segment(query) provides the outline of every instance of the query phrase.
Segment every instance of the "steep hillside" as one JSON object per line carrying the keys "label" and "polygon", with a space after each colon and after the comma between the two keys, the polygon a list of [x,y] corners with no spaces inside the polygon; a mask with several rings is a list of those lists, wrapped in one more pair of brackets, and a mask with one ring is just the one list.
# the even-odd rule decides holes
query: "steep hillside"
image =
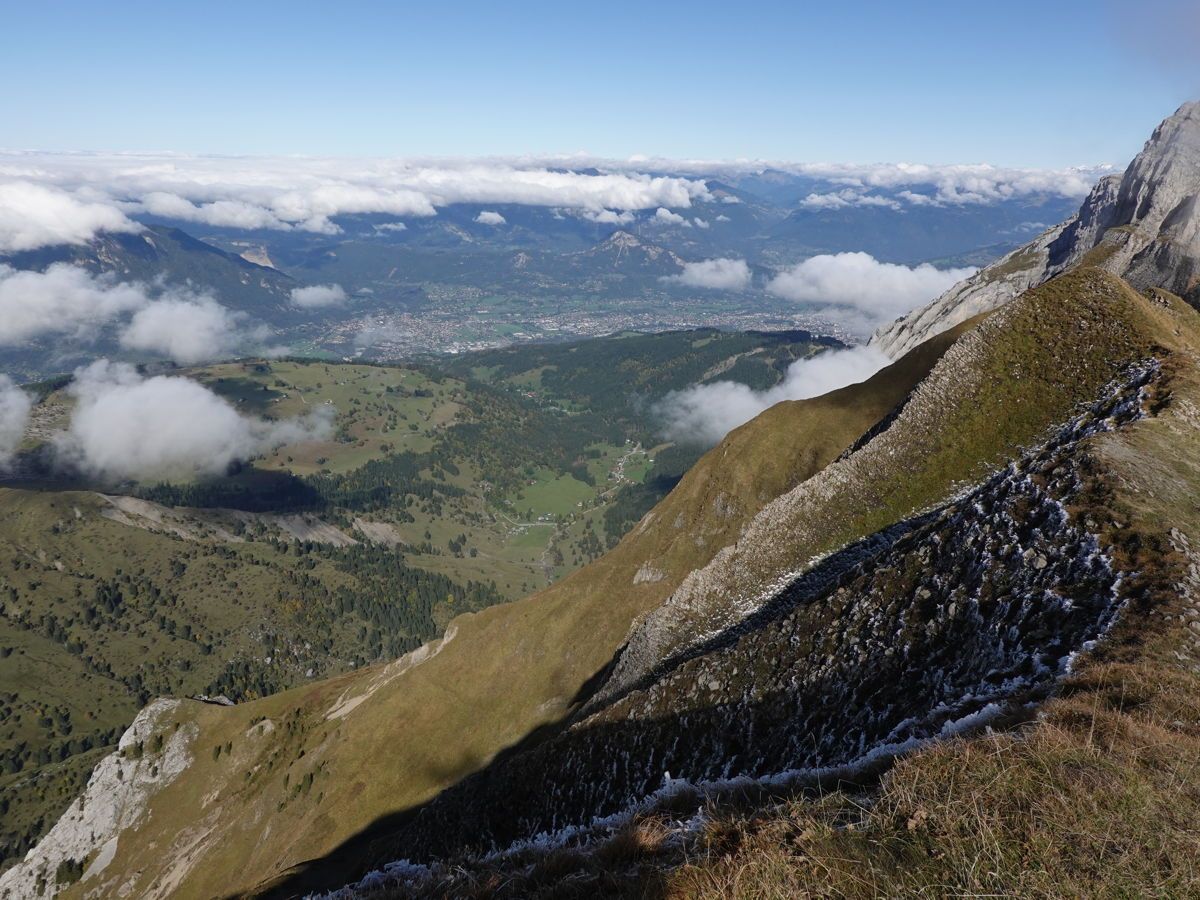
{"label": "steep hillside", "polygon": [[901,526],[875,547],[852,546],[857,563],[847,569],[832,558],[788,583],[761,612],[709,640],[703,651],[536,746],[498,761],[395,825],[395,832],[369,848],[375,859],[406,857],[417,863],[446,858],[470,848],[502,849],[519,840],[611,816],[652,795],[668,776],[696,784],[852,767],[966,726],[998,721],[1044,693],[1071,655],[1107,632],[1120,606],[1138,594],[1133,573],[1113,563],[1111,546],[1062,510],[1093,490],[1079,447],[1089,436],[1135,422],[1148,402],[1159,367],[1150,362],[1123,373],[1091,408],[1054,433],[1049,440],[976,488]]}
{"label": "steep hillside", "polygon": [[[150,895],[169,880],[193,897],[249,887],[288,867],[326,853],[376,819],[425,800],[486,763],[501,749],[563,718],[616,651],[634,618],[665,598],[687,572],[711,558],[762,505],[823,467],[906,396],[950,343],[949,335],[860,385],[819,399],[788,404],[733,434],[685,478],[646,527],[636,530],[605,558],[526,600],[455,620],[444,638],[397,662],[224,710],[185,701],[173,707],[177,720],[195,724],[197,737],[187,745],[192,764],[169,784],[151,778],[147,814],[119,840],[120,850],[103,879],[128,878],[141,867],[137,892]],[[161,870],[168,857],[141,842],[152,833],[175,833],[194,849]],[[795,440],[774,451],[778,427],[792,428]],[[239,885],[228,882],[232,870],[246,873]],[[224,797],[219,803],[202,803],[203,797]],[[273,821],[265,832],[254,823]]]}
{"label": "steep hillside", "polygon": [[[970,670],[982,648],[1000,635],[979,630],[1017,594],[955,589],[1013,576],[1034,588],[995,649],[1042,646],[1040,664],[1053,662],[1080,622],[1122,598],[1117,618],[1094,648],[1069,656],[1061,685],[1032,710],[997,705],[936,741],[889,761],[887,752],[866,765],[695,785],[676,780],[659,789],[653,801],[575,836],[519,846],[499,855],[460,854],[449,864],[394,864],[337,895],[342,898],[622,896],[688,898],[827,896],[1193,896],[1200,887],[1193,823],[1200,796],[1192,773],[1200,754],[1200,584],[1197,571],[1199,469],[1194,450],[1200,427],[1200,371],[1196,364],[1197,319],[1176,306],[1162,324],[1187,337],[1164,355],[1160,370],[1134,368],[1112,384],[1101,402],[1012,467],[909,532],[865,571],[856,571],[833,592],[799,602],[785,590],[761,627],[691,664],[693,681],[685,668],[617,708],[635,713],[583,724],[554,742],[575,768],[609,752],[618,738],[651,734],[659,720],[640,718],[641,708],[664,700],[672,686],[683,691],[686,725],[693,725],[701,767],[719,735],[744,736],[743,716],[753,716],[753,737],[739,741],[746,767],[778,748],[779,716],[827,715],[836,723],[849,714],[889,709],[881,698],[911,709],[914,697],[896,686],[913,683],[917,696],[944,688]],[[803,656],[822,642],[878,633],[923,602],[932,606],[909,622],[928,622],[903,642],[866,640],[841,650],[852,657],[874,653],[885,671],[932,650],[941,656],[899,680],[869,679],[877,691],[794,707],[783,698],[743,696],[725,656],[735,656],[769,684],[780,656],[824,687]],[[1027,687],[1050,674],[1035,662],[1007,682],[994,676],[970,703],[1039,697]],[[427,834],[455,836],[457,822],[432,830],[451,794],[418,815],[426,827],[409,846],[428,846]],[[580,778],[569,778],[543,808],[588,801]],[[856,628],[802,627],[833,611],[856,620]],[[822,728],[825,744],[797,748],[799,757],[827,754],[841,732]],[[949,656],[960,668],[946,668],[946,629],[972,651]],[[618,779],[637,775],[640,755],[616,759]],[[1150,374],[1137,407],[1114,400]],[[479,831],[509,822],[476,818],[483,802],[469,812]],[[553,753],[537,759],[554,772],[565,767]],[[1096,536],[1081,548],[1063,528]],[[922,724],[914,719],[895,736],[915,735]],[[1065,504],[1028,501],[1057,496],[1066,487]],[[1027,526],[1005,536],[1004,528],[1022,518]],[[1031,549],[1030,565],[1007,556]],[[703,727],[713,715],[722,718],[720,728]],[[521,777],[517,759],[505,774]],[[541,814],[534,801],[519,810]],[[957,557],[967,569],[946,569]],[[1045,591],[1035,586],[1052,571]],[[1094,584],[1078,581],[1090,569]]]}
{"label": "steep hillside", "polygon": [[[528,753],[509,757],[396,825],[395,843],[378,842],[375,854],[433,859],[429,864],[393,864],[337,895],[344,898],[610,896],[696,898],[739,896],[1192,896],[1200,886],[1193,825],[1200,798],[1192,773],[1200,754],[1200,584],[1197,572],[1200,410],[1200,319],[1176,297],[1159,293],[1144,321],[1164,343],[1104,387],[1096,401],[1002,471],[912,523],[884,549],[822,587],[802,578],[784,587],[765,609],[698,656]],[[621,785],[627,801],[654,793],[627,813],[492,854],[452,851],[563,825],[622,805],[596,785]],[[504,813],[486,799],[504,785]]]}
{"label": "steep hillside", "polygon": [[1005,304],[1022,291],[1082,264],[1098,266],[1126,278],[1136,289],[1164,288],[1192,303],[1200,302],[1200,209],[1200,103],[1187,103],[1158,127],[1123,175],[1102,178],[1074,216],[996,262],[931,302],[877,331],[871,341],[894,358],[939,331],[979,313]]}
{"label": "steep hillside", "polygon": [[1027,293],[957,341],[886,429],[873,440],[766,507],[735,544],[718,554],[706,568],[695,571],[632,635],[607,691],[617,691],[759,607],[772,593],[778,579],[808,567],[811,562],[862,537],[886,529],[981,476],[1039,438],[1045,428],[1068,417],[1077,404],[1088,401],[1123,367],[1147,355],[1154,342],[1144,300],[1116,278],[1095,269],[1082,269]]}
{"label": "steep hillside", "polygon": [[[187,733],[191,764],[173,780],[139,776],[146,810],[82,884],[100,891],[130,879],[143,895],[204,896],[280,876],[281,892],[342,880],[394,858],[427,855],[576,824],[617,810],[670,776],[703,781],[803,767],[839,766],[884,745],[908,746],[954,722],[973,723],[1043,694],[1064,662],[1111,626],[1113,611],[1142,589],[1106,525],[1112,509],[1081,518],[1068,511],[1091,504],[1090,436],[1158,411],[1170,388],[1160,380],[1185,364],[1196,341],[1195,315],[1174,298],[1150,302],[1104,272],[1088,268],[1032,292],[957,339],[890,423],[823,472],[763,506],[755,501],[729,532],[710,493],[689,527],[675,530],[676,504],[701,487],[704,465],[610,556],[539,596],[456,620],[445,638],[396,663],[229,709],[176,705],[136,733]],[[712,534],[737,539],[676,594],[721,603],[663,607],[686,615],[651,615],[634,631],[616,682],[581,715],[577,704],[595,693],[585,682],[619,648],[629,623],[705,560],[695,540],[707,519]],[[79,847],[79,828],[67,821],[8,883],[54,861],[55,846]],[[859,657],[884,674],[870,684],[839,668]],[[673,568],[661,581],[634,577],[651,561]],[[871,479],[828,478],[849,466],[862,466]],[[478,770],[483,773],[423,807],[439,790]],[[463,795],[478,827],[460,831]],[[529,778],[540,790],[492,795]],[[718,448],[706,460],[708,466],[737,465]],[[759,431],[759,445],[779,446],[779,433]],[[285,875],[289,862],[329,854]],[[813,569],[807,560],[848,545]],[[175,835],[165,855],[157,835]],[[575,710],[567,731],[553,725]],[[231,871],[254,874],[231,885]]]}

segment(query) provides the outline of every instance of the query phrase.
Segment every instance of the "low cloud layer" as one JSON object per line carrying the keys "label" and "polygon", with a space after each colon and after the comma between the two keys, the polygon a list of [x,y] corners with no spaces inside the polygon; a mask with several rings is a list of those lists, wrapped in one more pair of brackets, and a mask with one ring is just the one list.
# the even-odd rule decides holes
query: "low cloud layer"
{"label": "low cloud layer", "polygon": [[115,329],[118,342],[125,348],[157,354],[188,365],[255,349],[270,335],[265,328],[250,325],[248,317],[223,307],[213,297],[178,288],[156,289],[139,282],[120,282],[109,276],[95,276],[76,266],[58,262],[44,272],[20,271],[0,263],[0,346],[14,346],[36,339],[57,338],[81,344],[95,341],[105,329]]}
{"label": "low cloud layer", "polygon": [[863,251],[815,256],[780,273],[767,284],[767,292],[798,303],[818,304],[853,331],[867,331],[935,298],[977,270],[969,268],[938,269],[928,263],[913,267],[881,262]]}
{"label": "low cloud layer", "polygon": [[684,264],[682,272],[677,275],[664,277],[664,281],[689,287],[722,290],[738,291],[747,289],[751,282],[751,273],[747,263],[744,259],[715,258],[698,262],[689,262]]}
{"label": "low cloud layer", "polygon": [[655,210],[654,221],[663,225],[671,225],[685,227],[690,227],[690,223],[685,217],[666,208],[661,207]]}
{"label": "low cloud layer", "polygon": [[272,421],[242,416],[226,401],[203,386],[186,378],[165,376],[143,377],[131,366],[101,360],[77,371],[71,390],[77,402],[68,430],[56,439],[60,458],[88,475],[108,480],[178,478],[223,474],[234,461],[243,460],[286,444],[330,437],[332,429],[333,407],[320,406],[306,419]]}
{"label": "low cloud layer", "polygon": [[[813,164],[772,161],[706,161],[651,159],[606,160],[585,156],[470,159],[378,159],[213,157],[174,155],[24,152],[0,152],[0,253],[86,241],[103,231],[137,231],[133,216],[150,216],[244,230],[300,230],[333,235],[340,230],[334,219],[340,215],[379,214],[402,218],[429,217],[450,203],[539,205],[607,223],[626,224],[641,210],[665,223],[688,227],[693,223],[678,212],[714,200],[705,179],[757,175],[770,169],[821,182],[801,205],[813,208],[991,203],[1027,196],[1083,197],[1099,177],[1112,171],[1105,166],[1044,170],[1004,168],[987,165]],[[879,197],[877,191],[900,192],[896,198]]]}
{"label": "low cloud layer", "polygon": [[502,226],[507,224],[505,217],[498,212],[489,210],[483,210],[473,219],[476,223],[493,226]]}
{"label": "low cloud layer", "polygon": [[0,252],[18,252],[56,245],[85,243],[101,231],[127,232],[141,228],[112,203],[87,201],[58,189],[31,181],[4,182],[0,176]]}
{"label": "low cloud layer", "polygon": [[24,434],[32,406],[31,398],[26,392],[13,383],[8,376],[0,374],[0,472],[6,470],[10,465]]}
{"label": "low cloud layer", "polygon": [[[545,161],[521,159],[457,160],[384,159],[374,160],[31,153],[0,153],[0,251],[86,241],[100,231],[138,228],[128,216],[144,215],[238,229],[300,230],[333,235],[340,230],[333,219],[342,214],[386,214],[401,218],[435,216],[438,208],[457,203],[532,205],[603,217],[607,210],[616,218],[630,211],[688,207],[711,197],[703,180],[671,175],[652,175],[619,167],[582,172],[553,167]],[[75,205],[68,216],[65,205]]]}
{"label": "low cloud layer", "polygon": [[192,364],[229,357],[266,338],[265,329],[249,329],[245,323],[247,317],[223,307],[210,297],[201,295],[194,297],[169,297],[149,303],[137,312],[120,334],[120,343],[124,348],[157,354],[184,364]]}
{"label": "low cloud layer", "polygon": [[863,381],[891,362],[886,355],[871,347],[860,346],[846,349],[825,351],[812,358],[797,361],[790,366],[783,382],[766,391],[756,391],[740,383],[723,381],[693,387],[669,394],[655,405],[653,411],[661,422],[663,437],[683,443],[710,446],[717,443],[729,432],[779,402],[815,397],[844,386]]}
{"label": "low cloud layer", "polygon": [[292,305],[302,308],[318,308],[339,305],[347,301],[347,295],[344,289],[338,284],[329,284],[327,285],[315,285],[298,288],[291,291],[290,298]]}
{"label": "low cloud layer", "polygon": [[77,340],[91,340],[102,327],[117,318],[144,306],[151,301],[142,285],[123,283],[107,277],[94,277],[84,270],[67,263],[51,265],[46,272],[22,271],[0,264],[0,345],[15,345],[31,339],[49,336],[61,336]]}
{"label": "low cloud layer", "polygon": [[893,361],[873,347],[852,347],[842,350],[828,350],[809,359],[798,360],[788,367],[784,380],[768,390],[756,391],[736,382],[718,382],[694,385],[685,390],[672,392],[654,405],[654,412],[662,423],[662,436],[680,443],[711,446],[736,428],[777,403],[787,400],[802,400],[806,397],[817,397],[847,385],[862,382]]}

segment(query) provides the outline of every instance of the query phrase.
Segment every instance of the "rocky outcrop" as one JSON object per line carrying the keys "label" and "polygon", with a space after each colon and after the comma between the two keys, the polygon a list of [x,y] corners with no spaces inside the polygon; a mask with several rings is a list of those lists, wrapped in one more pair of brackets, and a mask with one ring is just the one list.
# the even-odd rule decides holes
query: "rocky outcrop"
{"label": "rocky outcrop", "polygon": [[1018,249],[959,283],[926,306],[913,311],[876,331],[869,342],[896,360],[924,341],[979,314],[993,310],[1014,299],[1026,290],[1043,282],[1049,267],[1049,248],[1069,226],[1069,222],[1050,229],[1028,244]]}
{"label": "rocky outcrop", "polygon": [[932,336],[968,318],[1003,305],[1022,292],[1079,265],[1096,265],[1123,277],[1139,291],[1159,286],[1200,305],[1200,102],[1187,103],[1160,125],[1123,175],[1106,177],[1097,184],[1075,216],[956,286],[926,305],[877,330],[870,343],[895,358]]}
{"label": "rocky outcrop", "polygon": [[192,762],[191,745],[198,730],[193,722],[175,729],[172,718],[184,701],[160,698],[144,708],[121,737],[117,751],[102,759],[93,772],[83,795],[74,801],[47,835],[17,865],[0,875],[0,898],[7,900],[53,896],[81,877],[83,884],[103,871],[115,856],[120,832],[142,822],[152,797],[182,774]]}

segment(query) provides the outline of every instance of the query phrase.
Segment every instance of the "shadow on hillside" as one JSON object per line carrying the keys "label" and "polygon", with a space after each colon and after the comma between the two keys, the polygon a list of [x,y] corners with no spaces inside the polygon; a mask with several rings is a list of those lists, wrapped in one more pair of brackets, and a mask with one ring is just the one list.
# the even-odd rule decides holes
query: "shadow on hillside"
{"label": "shadow on hillside", "polygon": [[54,493],[71,491],[129,495],[168,506],[207,509],[233,509],[254,513],[311,511],[325,508],[326,501],[311,483],[287,471],[265,470],[250,466],[237,467],[226,474],[181,484],[163,483],[151,485],[140,485],[130,482],[117,483],[101,480],[58,466],[51,455],[39,452],[26,452],[18,457],[15,466],[0,479],[0,487],[43,493]]}
{"label": "shadow on hillside", "polygon": [[[877,742],[912,712],[928,712],[938,699],[932,694],[917,697],[912,706],[900,706],[901,683],[894,670],[866,674],[852,694],[823,705],[815,698],[838,695],[833,683],[839,676],[816,680],[801,692],[775,691],[755,703],[735,702],[698,708],[682,702],[685,711],[660,718],[609,722],[574,731],[551,726],[531,734],[481,770],[463,779],[423,805],[382,817],[320,859],[297,865],[255,895],[280,900],[341,887],[395,860],[452,862],[623,811],[662,790],[668,773],[698,781],[716,781],[738,772],[762,778],[789,769],[816,769],[834,762],[836,767],[793,779],[731,782],[719,792],[700,793],[690,788],[661,792],[653,808],[685,821],[714,800],[724,806],[755,806],[773,798],[872,785],[895,758],[884,752],[864,767],[837,769],[836,764],[859,755],[858,741]],[[496,896],[521,896],[535,888],[542,891],[570,875],[601,880],[601,896],[663,897],[657,880],[628,874],[631,867],[646,866],[647,873],[679,861],[664,848],[649,848],[625,859],[605,850],[592,860],[581,854],[555,854],[546,848],[519,852],[507,862],[464,866],[485,876],[490,868],[506,872]],[[1016,697],[1009,723],[1030,715],[1025,703],[1042,698],[1042,692],[1029,691]],[[408,896],[403,890],[381,896]]]}

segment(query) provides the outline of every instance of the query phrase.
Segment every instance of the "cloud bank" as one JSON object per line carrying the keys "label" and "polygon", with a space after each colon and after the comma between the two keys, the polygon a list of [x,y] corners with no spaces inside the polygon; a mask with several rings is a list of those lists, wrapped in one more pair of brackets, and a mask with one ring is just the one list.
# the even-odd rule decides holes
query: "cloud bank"
{"label": "cloud bank", "polygon": [[343,304],[347,299],[347,295],[344,289],[338,284],[329,284],[327,285],[314,285],[293,289],[290,294],[290,298],[292,305],[302,308],[317,308]]}
{"label": "cloud bank", "polygon": [[56,441],[61,460],[89,475],[107,480],[181,478],[223,474],[231,464],[283,445],[329,437],[332,430],[333,407],[320,406],[308,418],[276,421],[243,417],[228,402],[196,382],[180,377],[143,377],[131,366],[101,360],[77,371],[71,390],[77,402],[67,431],[59,435]]}
{"label": "cloud bank", "polygon": [[970,268],[938,269],[927,263],[914,267],[881,262],[863,251],[815,256],[783,271],[771,280],[766,288],[769,293],[795,302],[824,305],[855,331],[865,332],[935,298],[977,270]]}
{"label": "cloud bank", "polygon": [[55,188],[28,181],[5,182],[0,177],[0,252],[18,252],[56,245],[86,243],[101,231],[127,232],[136,231],[141,228],[110,202],[89,202]]}
{"label": "cloud bank", "polygon": [[8,468],[23,437],[32,406],[32,400],[26,392],[12,382],[8,376],[0,374],[0,473]]}
{"label": "cloud bank", "polygon": [[0,152],[0,250],[27,249],[59,243],[86,241],[101,231],[137,229],[128,216],[143,215],[238,229],[300,230],[330,234],[339,233],[334,217],[353,214],[387,214],[398,217],[435,216],[438,208],[457,203],[532,205],[600,216],[661,207],[686,208],[712,197],[702,179],[615,169],[579,172],[550,167],[545,161],[517,159],[443,160],[214,157],[167,155]]}
{"label": "cloud bank", "polygon": [[847,349],[825,351],[811,358],[793,362],[781,384],[764,391],[755,391],[740,383],[725,381],[693,386],[682,391],[673,392],[654,405],[653,411],[661,422],[663,437],[683,443],[711,446],[717,443],[729,432],[779,402],[819,396],[841,387],[863,381],[891,362],[890,358],[873,347],[859,346]]}
{"label": "cloud bank", "polygon": [[[541,206],[612,224],[627,224],[636,211],[649,211],[664,224],[692,225],[677,211],[717,200],[705,184],[712,177],[735,179],[772,170],[821,182],[801,205],[815,209],[874,204],[899,209],[909,205],[992,203],[1025,196],[1083,198],[1098,178],[1113,171],[1108,165],[1048,170],[1006,168],[987,165],[851,164],[647,159],[607,160],[582,155],[475,159],[379,159],[214,157],[164,154],[0,152],[0,253],[86,241],[103,231],[132,231],[140,227],[131,216],[149,216],[243,230],[299,230],[328,234],[339,233],[336,217],[353,214],[385,214],[400,218],[434,216],[439,208],[456,203]],[[880,190],[900,192],[897,197],[879,197]],[[736,204],[738,198],[725,194],[721,201]]]}
{"label": "cloud bank", "polygon": [[751,273],[747,263],[744,259],[716,258],[697,262],[685,262],[681,274],[664,277],[663,281],[680,284],[688,287],[735,291],[748,289],[751,282]]}
{"label": "cloud bank", "polygon": [[192,297],[172,296],[152,302],[140,309],[122,331],[119,340],[124,348],[157,354],[183,364],[192,364],[229,357],[266,337],[266,329],[250,329],[245,326],[246,316],[223,307],[208,295]]}
{"label": "cloud bank", "polygon": [[256,347],[270,335],[267,329],[250,325],[248,317],[221,306],[213,297],[179,288],[156,289],[139,282],[119,282],[109,275],[93,276],[84,269],[65,263],[56,263],[43,272],[18,270],[0,263],[0,348],[43,338],[58,338],[81,343],[95,341],[106,328],[116,328],[118,341],[125,348],[153,353],[187,364],[216,359]]}
{"label": "cloud bank", "polygon": [[77,340],[89,340],[95,337],[100,328],[120,316],[138,309],[150,302],[144,287],[138,284],[122,283],[110,277],[94,277],[84,270],[65,263],[51,265],[45,272],[21,271],[0,263],[0,345],[15,345],[37,337],[62,336]]}

